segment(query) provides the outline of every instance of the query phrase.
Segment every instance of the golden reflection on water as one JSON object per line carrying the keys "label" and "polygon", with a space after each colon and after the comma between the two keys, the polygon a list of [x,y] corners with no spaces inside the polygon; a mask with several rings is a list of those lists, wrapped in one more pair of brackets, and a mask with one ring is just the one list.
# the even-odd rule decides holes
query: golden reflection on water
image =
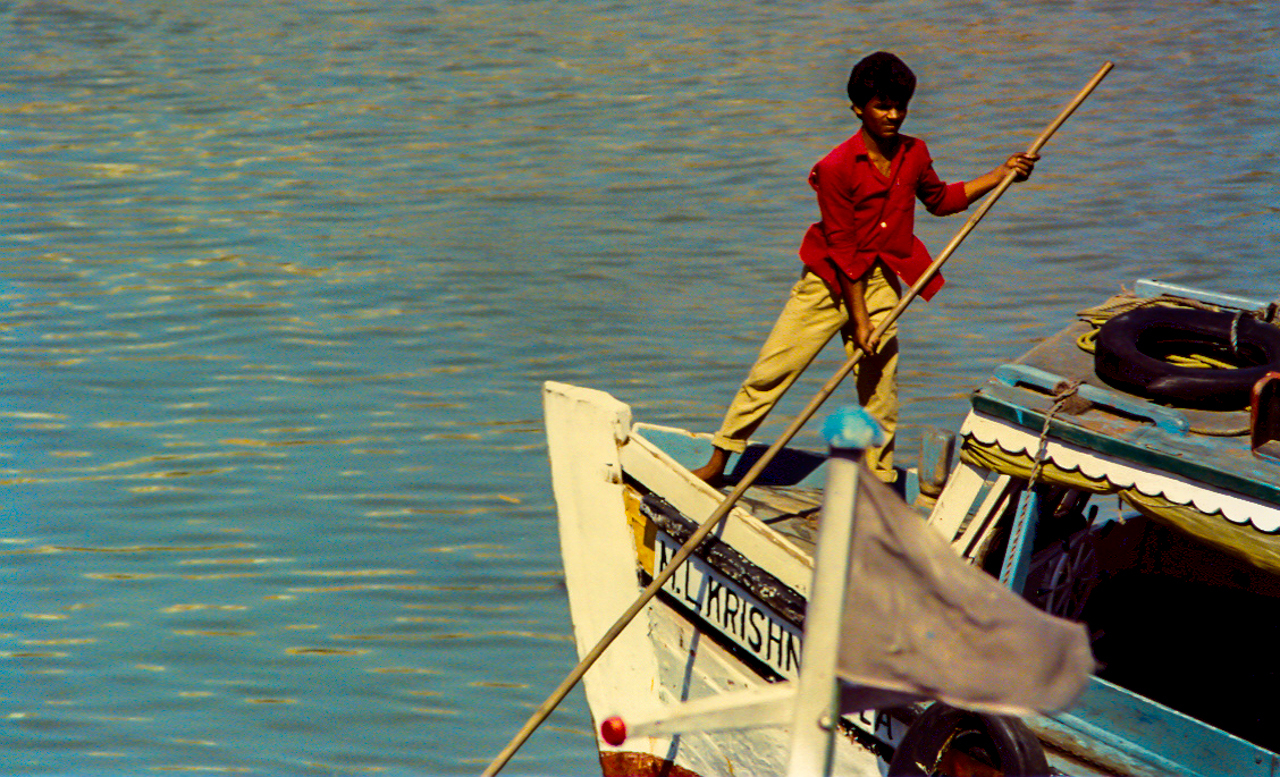
{"label": "golden reflection on water", "polygon": [[[61,546],[41,546],[16,550],[0,550],[0,555],[46,554],[53,553],[137,553],[141,554],[203,552],[211,550],[238,549],[249,549],[255,545],[244,543],[229,543],[217,545],[182,547],[166,546],[87,547]],[[24,544],[25,540],[11,539],[5,542]]]}
{"label": "golden reflection on water", "polygon": [[359,656],[368,654],[372,651],[365,649],[314,648],[310,647],[294,647],[292,648],[286,648],[284,652],[293,655],[341,656]]}

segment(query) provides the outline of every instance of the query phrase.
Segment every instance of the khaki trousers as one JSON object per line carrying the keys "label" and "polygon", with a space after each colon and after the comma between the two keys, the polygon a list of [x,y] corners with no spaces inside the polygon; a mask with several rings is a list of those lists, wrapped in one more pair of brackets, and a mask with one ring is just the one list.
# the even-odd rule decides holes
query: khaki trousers
{"label": "khaki trousers", "polygon": [[[838,304],[823,281],[807,269],[792,289],[791,294],[746,379],[730,404],[722,426],[713,439],[713,445],[740,454],[749,439],[775,405],[836,332],[841,332],[846,354],[851,357],[857,349],[853,339],[854,328],[845,307]],[[885,332],[876,353],[861,360],[856,369],[856,386],[859,401],[884,429],[888,438],[884,446],[867,450],[866,464],[883,480],[892,481],[895,476],[892,469],[894,442],[899,410],[896,380],[899,349],[896,323]],[[897,277],[878,261],[866,277],[866,303],[873,328],[879,325],[900,300],[900,287]]]}

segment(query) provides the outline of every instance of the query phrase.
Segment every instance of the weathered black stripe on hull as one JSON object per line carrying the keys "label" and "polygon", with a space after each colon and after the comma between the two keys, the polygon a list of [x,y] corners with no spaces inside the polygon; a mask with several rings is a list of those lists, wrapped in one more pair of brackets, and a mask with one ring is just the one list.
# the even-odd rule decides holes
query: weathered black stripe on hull
{"label": "weathered black stripe on hull", "polygon": [[[802,628],[807,602],[805,597],[750,561],[745,556],[715,537],[707,537],[693,553],[710,565],[719,573],[753,595],[780,617],[798,628]],[[640,511],[660,529],[682,544],[699,528],[697,523],[681,514],[678,510],[656,495],[643,492]]]}

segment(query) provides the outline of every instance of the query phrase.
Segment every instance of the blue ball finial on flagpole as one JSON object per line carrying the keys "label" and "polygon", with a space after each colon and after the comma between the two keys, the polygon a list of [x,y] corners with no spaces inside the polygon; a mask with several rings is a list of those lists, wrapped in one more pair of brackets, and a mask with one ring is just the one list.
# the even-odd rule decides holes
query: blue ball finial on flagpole
{"label": "blue ball finial on flagpole", "polygon": [[887,436],[881,426],[862,406],[847,406],[838,410],[827,418],[822,427],[823,434],[832,449],[845,449],[864,450],[869,447],[885,444]]}

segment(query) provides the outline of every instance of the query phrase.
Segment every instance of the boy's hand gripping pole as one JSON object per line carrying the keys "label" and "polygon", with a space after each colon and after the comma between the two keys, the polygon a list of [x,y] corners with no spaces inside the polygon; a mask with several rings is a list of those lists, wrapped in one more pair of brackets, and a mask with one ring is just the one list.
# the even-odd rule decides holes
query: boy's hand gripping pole
{"label": "boy's hand gripping pole", "polygon": [[[483,777],[491,777],[499,772],[528,738],[547,718],[609,646],[649,602],[682,564],[725,517],[778,453],[812,417],[861,359],[863,352],[859,350],[842,365],[778,439],[764,453],[647,587],[536,711],[507,746],[482,773]],[[932,263],[875,330],[873,340],[882,336],[933,277],[1016,178],[1016,171],[1010,171]],[[1056,131],[1090,94],[1114,66],[1108,60],[1094,76],[1028,148],[1028,153],[1037,154]]]}

